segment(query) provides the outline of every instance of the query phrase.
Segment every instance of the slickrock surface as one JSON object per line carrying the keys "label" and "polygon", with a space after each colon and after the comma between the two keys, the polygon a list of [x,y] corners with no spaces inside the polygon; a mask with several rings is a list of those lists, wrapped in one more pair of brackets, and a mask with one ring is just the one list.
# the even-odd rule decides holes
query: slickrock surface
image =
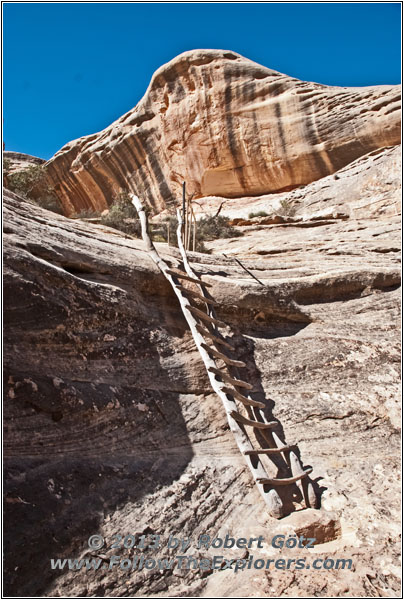
{"label": "slickrock surface", "polygon": [[44,159],[30,155],[22,153],[9,151],[3,151],[3,160],[6,159],[9,164],[9,172],[12,173],[28,168],[30,166],[42,165],[46,162]]}
{"label": "slickrock surface", "polygon": [[357,158],[377,149],[398,144],[400,140],[400,86],[380,86],[356,88],[332,87],[298,80],[259,65],[233,52],[214,50],[196,50],[182,54],[163,66],[155,73],[143,98],[136,107],[104,130],[68,143],[48,163],[50,176],[67,215],[89,208],[102,211],[111,203],[115,193],[128,187],[140,196],[158,213],[180,199],[180,186],[185,180],[193,197],[219,196],[234,198],[259,195],[295,188],[334,173]]}
{"label": "slickrock surface", "polygon": [[[313,216],[323,205],[298,190],[308,227],[293,224],[245,226],[246,237],[211,243],[215,255],[191,254],[196,271],[212,284],[212,296],[220,303],[217,316],[231,324],[239,358],[247,363],[246,376],[278,421],[287,441],[298,443],[304,466],[312,465],[322,504],[321,511],[302,511],[277,522],[266,515],[264,504],[237,449],[220,404],[210,391],[208,380],[172,289],[145,252],[143,244],[111,230],[52,214],[6,192],[5,205],[5,520],[5,563],[6,593],[13,596],[194,596],[211,597],[400,596],[399,376],[399,216],[394,216],[395,190],[388,205],[387,190],[376,213],[337,218],[313,227]],[[141,570],[56,571],[50,569],[49,558],[90,557],[86,540],[93,534],[103,534],[109,546],[92,554],[108,560],[112,554],[133,558],[134,551],[110,548],[113,534],[160,534],[165,544],[169,535],[196,538],[203,533],[244,537],[264,535],[265,548],[249,552],[257,558],[352,558],[353,570],[250,570],[237,574],[228,569],[201,574],[200,570]],[[274,549],[269,542],[275,533],[312,532],[320,541],[313,550]],[[262,287],[232,260],[232,251],[264,283]],[[157,245],[164,256],[175,263],[178,251]],[[148,549],[147,557],[175,555],[173,551]],[[246,556],[242,550],[223,552],[225,558]],[[326,205],[332,213],[341,199],[339,194]],[[239,58],[226,60],[241,67],[245,62]],[[197,556],[194,543],[186,554]],[[218,553],[212,551],[200,551],[201,557]],[[360,181],[362,171],[352,166]]]}

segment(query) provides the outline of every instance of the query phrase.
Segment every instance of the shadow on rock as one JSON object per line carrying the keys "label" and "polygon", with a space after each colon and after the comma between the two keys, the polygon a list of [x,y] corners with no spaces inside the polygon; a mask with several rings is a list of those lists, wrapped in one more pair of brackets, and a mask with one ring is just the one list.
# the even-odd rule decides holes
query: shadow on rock
{"label": "shadow on rock", "polygon": [[[100,527],[109,514],[126,505],[134,504],[163,486],[169,485],[182,474],[193,455],[176,393],[138,392],[133,388],[132,394],[142,410],[133,405],[91,414],[86,412],[64,418],[55,422],[51,415],[34,409],[27,399],[15,398],[21,404],[19,426],[11,428],[14,442],[8,445],[4,466],[5,482],[5,504],[4,517],[7,524],[4,540],[5,562],[5,591],[10,596],[41,596],[47,588],[63,571],[51,569],[50,558],[79,558],[88,548],[87,540],[91,534],[100,534]],[[125,531],[123,535],[143,532]],[[121,398],[129,393],[127,389],[122,392]],[[158,411],[155,407],[156,403],[161,404]]]}
{"label": "shadow on rock", "polygon": [[[236,332],[231,341],[236,346],[238,358],[246,363],[245,369],[240,369],[240,378],[253,384],[255,389],[248,395],[254,400],[259,401],[265,404],[264,415],[267,422],[276,421],[278,425],[272,430],[276,435],[282,444],[286,446],[287,442],[281,422],[272,414],[276,403],[265,393],[260,372],[256,365],[254,358],[255,344],[253,338],[268,339],[272,340],[282,337],[295,335],[310,323],[284,322],[266,324],[244,323],[242,327],[236,327],[233,323],[232,328]],[[283,485],[275,487],[282,501],[285,516],[296,510],[295,503],[302,503],[310,507],[307,488],[310,481],[313,488],[319,506],[322,494],[326,488],[319,486],[317,482],[306,477],[298,484]],[[270,461],[272,465],[270,472],[276,471],[272,477],[283,479],[292,477],[290,458],[290,452],[262,456],[262,462]],[[276,448],[272,433],[263,430],[255,429],[253,434],[256,439],[258,447],[265,448]],[[258,408],[246,407],[251,419],[261,420]],[[292,449],[305,470],[311,466],[302,464],[300,451],[297,445],[292,445]]]}

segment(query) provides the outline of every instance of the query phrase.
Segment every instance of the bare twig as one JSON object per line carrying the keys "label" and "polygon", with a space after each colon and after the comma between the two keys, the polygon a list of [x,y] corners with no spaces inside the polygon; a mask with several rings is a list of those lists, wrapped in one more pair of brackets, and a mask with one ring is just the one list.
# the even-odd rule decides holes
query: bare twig
{"label": "bare twig", "polygon": [[222,255],[229,259],[230,258],[231,258],[235,261],[252,277],[261,285],[264,286],[266,285],[262,282],[250,271],[235,257],[229,257],[225,254]]}
{"label": "bare twig", "polygon": [[214,218],[218,217],[225,202],[224,200],[220,205],[217,211],[214,216]]}

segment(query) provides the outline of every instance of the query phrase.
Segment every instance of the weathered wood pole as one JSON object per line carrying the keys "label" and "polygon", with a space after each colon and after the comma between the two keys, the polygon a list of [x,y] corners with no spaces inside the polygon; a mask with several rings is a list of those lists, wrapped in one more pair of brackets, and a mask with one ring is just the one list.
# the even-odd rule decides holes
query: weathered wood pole
{"label": "weathered wood pole", "polygon": [[185,246],[186,244],[187,229],[186,208],[186,183],[184,180],[182,187],[182,222],[183,223],[182,228],[182,236],[184,244]]}
{"label": "weathered wood pole", "polygon": [[[158,254],[149,236],[147,218],[143,207],[138,197],[131,194],[132,202],[139,214],[142,230],[142,238],[152,259],[158,266],[171,284],[181,306],[185,318],[189,326],[195,342],[205,366],[213,389],[223,402],[228,422],[238,447],[246,462],[252,474],[258,488],[271,515],[278,519],[283,516],[282,502],[275,488],[269,489],[267,485],[260,483],[260,479],[264,479],[268,476],[258,456],[251,457],[244,452],[254,450],[242,424],[241,427],[232,416],[232,412],[238,410],[234,399],[225,392],[226,384],[217,380],[211,369],[216,368],[216,364],[203,346],[206,345],[204,337],[199,332],[199,327],[190,310],[191,306],[187,298],[182,295],[178,285],[173,279],[172,272]],[[199,282],[188,262],[182,240],[181,234],[183,225],[181,212],[178,208],[177,214],[178,218],[177,238],[185,269],[191,279]]]}
{"label": "weathered wood pole", "polygon": [[193,224],[193,249],[194,253],[196,249],[196,239],[197,223],[195,215],[192,208]]}
{"label": "weathered wood pole", "polygon": [[188,232],[187,242],[186,246],[186,250],[189,250],[191,246],[191,242],[192,224],[192,204],[190,199],[188,199],[187,204],[187,210],[188,224],[187,228]]}

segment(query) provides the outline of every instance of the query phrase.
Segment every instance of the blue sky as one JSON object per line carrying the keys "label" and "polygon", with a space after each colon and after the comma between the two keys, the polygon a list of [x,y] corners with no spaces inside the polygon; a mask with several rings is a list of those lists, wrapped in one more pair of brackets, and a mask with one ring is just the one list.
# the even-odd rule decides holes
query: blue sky
{"label": "blue sky", "polygon": [[4,138],[6,149],[49,158],[68,141],[100,130],[136,105],[144,93],[154,70],[183,51],[198,48],[218,48],[232,50],[266,66],[298,78],[333,85],[356,86],[400,83],[401,32],[400,27],[401,7],[398,3],[28,3],[3,3],[3,104]]}

